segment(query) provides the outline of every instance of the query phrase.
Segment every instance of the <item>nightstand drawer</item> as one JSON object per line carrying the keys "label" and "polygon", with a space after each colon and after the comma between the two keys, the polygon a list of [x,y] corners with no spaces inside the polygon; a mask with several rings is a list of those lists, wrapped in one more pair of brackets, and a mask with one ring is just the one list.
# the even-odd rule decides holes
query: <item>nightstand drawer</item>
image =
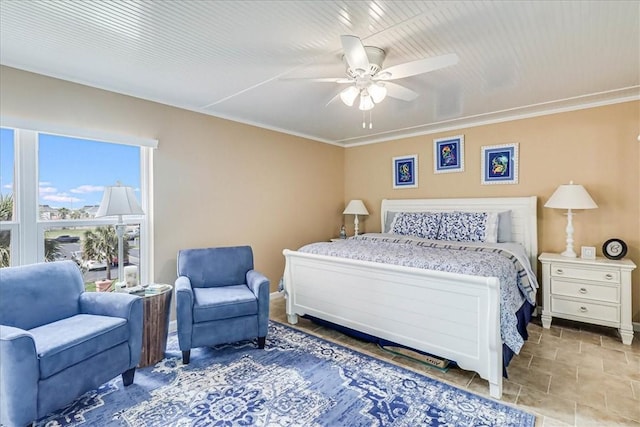
{"label": "nightstand drawer", "polygon": [[551,281],[551,291],[553,295],[561,295],[569,297],[574,297],[614,303],[619,303],[619,286],[611,286],[591,284],[580,282],[571,281],[554,278]]}
{"label": "nightstand drawer", "polygon": [[551,263],[551,277],[560,277],[585,280],[598,281],[610,283],[620,283],[620,271],[617,269],[590,268],[578,267],[560,263]]}
{"label": "nightstand drawer", "polygon": [[583,317],[586,319],[596,319],[604,321],[619,323],[620,319],[619,312],[619,306],[610,306],[593,303],[590,302],[569,300],[558,297],[552,296],[551,301],[552,309],[554,313]]}

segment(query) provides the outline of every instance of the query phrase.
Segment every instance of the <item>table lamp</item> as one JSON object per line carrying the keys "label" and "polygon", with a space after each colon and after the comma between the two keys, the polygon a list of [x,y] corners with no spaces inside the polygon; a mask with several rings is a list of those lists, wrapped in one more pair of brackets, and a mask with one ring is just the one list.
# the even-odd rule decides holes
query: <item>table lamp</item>
{"label": "table lamp", "polygon": [[368,215],[369,213],[366,208],[362,200],[354,199],[349,202],[347,206],[343,212],[346,215],[351,214],[355,215],[354,224],[355,235],[358,236],[358,226],[359,222],[358,219],[358,215]]}
{"label": "table lamp", "polygon": [[582,185],[574,184],[572,180],[568,185],[560,185],[552,195],[544,206],[550,208],[567,209],[566,246],[565,251],[561,253],[562,256],[574,258],[577,256],[573,248],[573,234],[574,230],[572,222],[573,213],[571,209],[592,209],[597,208],[597,205]]}
{"label": "table lamp", "polygon": [[[145,214],[135,198],[134,191],[131,187],[126,187],[117,182],[115,186],[106,187],[101,203],[95,217],[118,216],[118,221],[116,225],[116,232],[118,240],[118,278],[120,286],[125,281],[124,270],[123,239],[125,225],[122,217],[125,215],[143,215]],[[118,289],[118,282],[114,288]]]}

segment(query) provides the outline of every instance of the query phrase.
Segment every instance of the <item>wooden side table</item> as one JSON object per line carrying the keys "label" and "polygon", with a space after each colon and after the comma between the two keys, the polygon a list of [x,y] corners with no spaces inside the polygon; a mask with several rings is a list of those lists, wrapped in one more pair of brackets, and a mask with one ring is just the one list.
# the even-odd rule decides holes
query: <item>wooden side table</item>
{"label": "wooden side table", "polygon": [[173,287],[170,285],[163,285],[167,287],[158,292],[152,292],[148,290],[143,297],[143,326],[142,349],[141,358],[138,367],[143,367],[155,364],[164,358],[168,333],[170,307]]}

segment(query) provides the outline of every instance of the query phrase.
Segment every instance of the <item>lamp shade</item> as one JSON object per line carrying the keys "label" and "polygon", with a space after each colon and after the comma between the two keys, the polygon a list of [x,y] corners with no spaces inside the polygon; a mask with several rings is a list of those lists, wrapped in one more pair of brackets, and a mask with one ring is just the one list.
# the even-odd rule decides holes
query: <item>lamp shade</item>
{"label": "lamp shade", "polygon": [[99,217],[121,215],[143,215],[144,213],[136,199],[133,189],[129,187],[122,186],[119,184],[115,186],[106,187],[100,206],[95,216]]}
{"label": "lamp shade", "polygon": [[586,190],[582,185],[574,184],[572,180],[569,184],[560,185],[552,195],[544,206],[549,208],[570,209],[592,209],[597,208],[597,205]]}
{"label": "lamp shade", "polygon": [[366,215],[370,214],[369,213],[364,204],[362,200],[354,199],[349,202],[347,206],[343,212],[343,214]]}

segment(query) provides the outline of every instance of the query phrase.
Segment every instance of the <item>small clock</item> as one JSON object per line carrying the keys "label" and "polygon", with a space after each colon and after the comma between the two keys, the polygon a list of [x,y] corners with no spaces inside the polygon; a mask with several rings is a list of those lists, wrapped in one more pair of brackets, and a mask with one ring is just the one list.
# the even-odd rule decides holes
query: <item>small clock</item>
{"label": "small clock", "polygon": [[613,238],[606,241],[603,245],[602,249],[604,256],[610,259],[614,260],[618,260],[622,258],[626,255],[627,251],[627,246],[625,242],[620,239]]}

